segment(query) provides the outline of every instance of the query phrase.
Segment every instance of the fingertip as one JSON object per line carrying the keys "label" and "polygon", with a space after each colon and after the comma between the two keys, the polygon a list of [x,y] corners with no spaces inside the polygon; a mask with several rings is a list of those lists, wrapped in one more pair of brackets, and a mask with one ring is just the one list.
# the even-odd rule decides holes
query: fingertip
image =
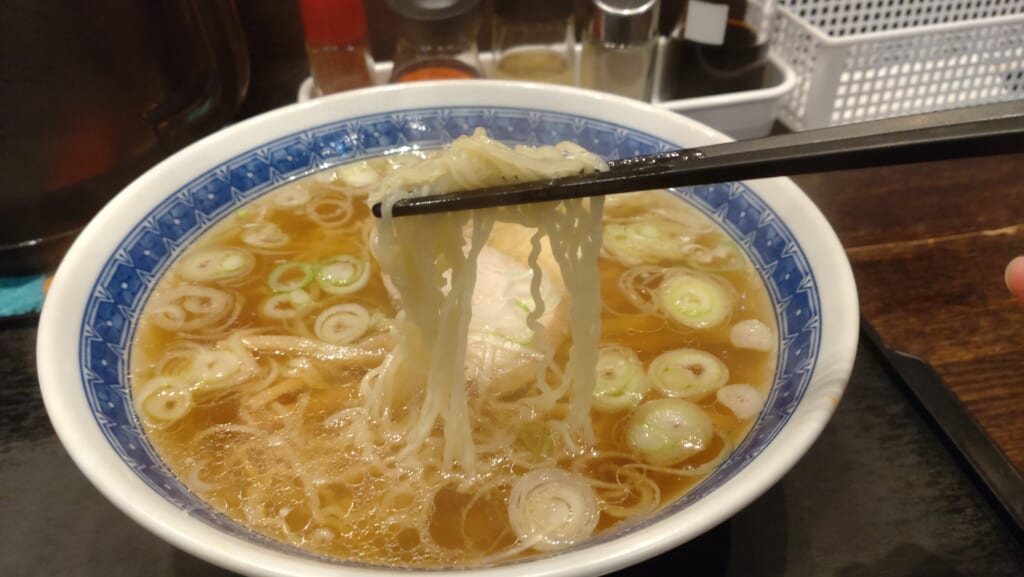
{"label": "fingertip", "polygon": [[1009,290],[1019,299],[1024,300],[1024,256],[1018,256],[1012,260],[1008,265],[1005,272],[1005,282]]}

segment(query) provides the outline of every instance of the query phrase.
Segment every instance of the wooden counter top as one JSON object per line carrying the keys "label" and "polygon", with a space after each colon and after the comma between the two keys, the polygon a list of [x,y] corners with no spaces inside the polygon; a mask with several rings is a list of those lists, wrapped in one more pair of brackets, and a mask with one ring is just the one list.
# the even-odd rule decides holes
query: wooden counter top
{"label": "wooden counter top", "polygon": [[1024,472],[1024,307],[1017,304],[1004,285],[1004,268],[1011,258],[1024,253],[1024,155],[1018,155],[810,175],[794,179],[818,205],[833,226],[846,249],[856,277],[862,313],[891,347],[921,357],[930,363],[1019,470]]}

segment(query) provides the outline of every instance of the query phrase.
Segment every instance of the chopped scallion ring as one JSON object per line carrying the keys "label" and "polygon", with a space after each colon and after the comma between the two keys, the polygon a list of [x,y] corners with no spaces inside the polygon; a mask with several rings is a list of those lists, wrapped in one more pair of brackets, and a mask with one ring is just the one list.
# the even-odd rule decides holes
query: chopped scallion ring
{"label": "chopped scallion ring", "polygon": [[353,214],[353,205],[352,198],[347,195],[329,195],[317,197],[307,204],[305,211],[307,216],[318,225],[330,227],[340,226],[349,221]]}
{"label": "chopped scallion ring", "polygon": [[330,307],[321,312],[315,322],[314,331],[318,338],[326,342],[334,344],[349,344],[362,336],[369,329],[371,322],[370,314],[365,307],[356,303],[346,303]]}
{"label": "chopped scallion ring", "polygon": [[275,205],[284,208],[293,208],[301,206],[307,203],[311,198],[311,194],[305,187],[299,186],[292,186],[278,192],[273,197]]}
{"label": "chopped scallion ring", "polygon": [[275,224],[271,222],[259,222],[249,225],[245,225],[240,237],[243,242],[253,247],[267,249],[283,247],[290,242],[290,237],[285,233]]}
{"label": "chopped scallion ring", "polygon": [[762,321],[755,319],[746,319],[738,322],[731,327],[730,332],[730,341],[735,347],[766,352],[772,350],[775,345],[775,339],[772,331],[770,327]]}
{"label": "chopped scallion ring", "polygon": [[508,512],[510,524],[521,540],[539,551],[553,551],[568,547],[593,533],[599,518],[599,508],[597,498],[592,488],[583,477],[560,469],[546,468],[533,470],[522,477],[513,487],[509,497]]}
{"label": "chopped scallion ring", "polygon": [[714,392],[729,381],[729,368],[713,354],[695,348],[680,348],[663,353],[654,359],[648,367],[647,375],[654,387],[666,395],[674,397],[691,398],[699,398]]}
{"label": "chopped scallion ring", "polygon": [[630,222],[613,222],[605,225],[603,231],[603,244],[606,251],[617,260],[629,266],[644,264],[656,264],[668,262],[682,262],[686,257],[688,248],[693,245],[696,235],[694,231],[677,222],[658,219]]}
{"label": "chopped scallion ring", "polygon": [[700,407],[686,400],[674,398],[649,401],[639,406],[630,420],[627,431],[627,441],[634,453],[647,463],[660,466],[675,465],[700,453],[708,448],[714,433],[713,424],[710,418]]}
{"label": "chopped scallion ring", "polygon": [[308,263],[297,261],[293,261],[280,264],[269,275],[268,283],[273,293],[286,293],[297,289],[301,289],[307,287],[312,282],[315,275],[313,266]]}
{"label": "chopped scallion ring", "polygon": [[687,261],[690,266],[696,269],[706,271],[733,271],[741,269],[745,263],[745,258],[737,245],[730,240],[724,240],[711,247],[701,247],[690,254]]}
{"label": "chopped scallion ring", "polygon": [[677,271],[665,277],[655,291],[655,297],[661,309],[673,320],[686,327],[697,329],[707,329],[716,327],[728,321],[732,314],[735,298],[725,282],[719,280],[712,275],[682,271]]}
{"label": "chopped scallion ring", "polygon": [[148,424],[158,427],[164,427],[184,417],[191,409],[193,404],[191,391],[185,382],[179,378],[168,376],[158,376],[142,386],[135,397],[135,404],[137,412]]}
{"label": "chopped scallion ring", "polygon": [[735,384],[725,386],[718,390],[716,397],[717,402],[728,408],[738,418],[742,420],[753,418],[758,415],[763,407],[765,400],[762,394],[754,387],[744,384]]}
{"label": "chopped scallion ring", "polygon": [[217,349],[205,349],[197,353],[192,363],[190,375],[195,381],[195,388],[202,390],[215,390],[223,387],[226,383],[230,383],[229,378],[237,374],[242,367],[242,360],[238,354],[229,350]]}
{"label": "chopped scallion ring", "polygon": [[343,167],[338,173],[338,178],[347,185],[358,188],[366,187],[376,183],[380,180],[380,174],[371,166],[365,161],[360,162],[351,163]]}
{"label": "chopped scallion ring", "polygon": [[243,275],[251,271],[255,263],[255,257],[245,250],[234,248],[212,248],[199,251],[184,258],[175,270],[183,279],[196,282],[224,280]]}
{"label": "chopped scallion ring", "polygon": [[606,413],[611,413],[629,409],[638,405],[649,390],[650,386],[642,365],[633,350],[619,345],[604,346],[598,351],[597,370],[597,378],[593,393],[592,405],[595,410]]}
{"label": "chopped scallion ring", "polygon": [[354,293],[365,287],[369,280],[370,274],[370,266],[366,261],[350,255],[342,254],[330,258],[320,264],[317,276],[318,283],[323,290],[334,295],[344,295]]}
{"label": "chopped scallion ring", "polygon": [[278,319],[288,319],[295,318],[304,313],[312,306],[312,298],[303,289],[298,289],[287,293],[276,295],[265,301],[262,307],[263,314],[269,318]]}

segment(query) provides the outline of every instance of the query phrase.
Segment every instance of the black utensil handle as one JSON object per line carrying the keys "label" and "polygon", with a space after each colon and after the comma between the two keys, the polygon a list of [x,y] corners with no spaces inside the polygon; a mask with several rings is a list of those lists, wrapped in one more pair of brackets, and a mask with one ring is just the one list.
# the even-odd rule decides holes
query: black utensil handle
{"label": "black utensil handle", "polygon": [[726,167],[723,177],[741,174],[743,179],[900,164],[991,155],[1024,151],[1024,100],[858,123],[746,141],[730,142],[701,149],[702,158],[673,160],[664,162],[666,172],[699,170],[702,176]]}
{"label": "black utensil handle", "polygon": [[[1024,100],[859,123],[745,141],[739,141],[613,161],[608,171],[586,175],[400,200],[393,205],[392,216],[399,216],[561,200],[626,192],[846,169],[884,166],[945,159],[983,156],[1024,151]],[[374,205],[373,213],[380,217],[380,205]]]}
{"label": "black utensil handle", "polygon": [[946,384],[933,367],[924,360],[890,348],[867,321],[862,321],[862,333],[873,346],[880,352],[890,366],[899,376],[909,392],[924,410],[952,447],[978,477],[1002,509],[1007,521],[1011,524],[1019,536],[1024,536],[1024,478],[967,409],[961,400]]}

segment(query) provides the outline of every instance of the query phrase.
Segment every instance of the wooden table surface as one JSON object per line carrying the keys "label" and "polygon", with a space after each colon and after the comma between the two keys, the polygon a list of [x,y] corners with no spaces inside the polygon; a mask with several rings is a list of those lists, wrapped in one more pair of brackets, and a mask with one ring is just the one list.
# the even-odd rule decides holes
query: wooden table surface
{"label": "wooden table surface", "polygon": [[1024,253],[1024,154],[812,175],[794,179],[813,199],[831,223],[845,247],[856,277],[863,316],[891,347],[927,359],[1018,469],[1024,472],[1024,309],[1009,295],[1003,279],[1005,265],[1013,257]]}
{"label": "wooden table surface", "polygon": [[[1024,311],[1007,292],[1002,275],[1010,258],[1024,253],[1024,154],[802,176],[794,179],[819,206],[845,246],[857,280],[863,316],[891,347],[923,358],[934,367],[1020,472],[1024,470]],[[301,24],[295,3],[263,0],[238,3],[252,55],[252,83],[242,114],[248,115],[293,102],[299,82],[309,73],[304,59]],[[368,3],[371,36],[377,56],[386,52],[394,32],[383,2]]]}

